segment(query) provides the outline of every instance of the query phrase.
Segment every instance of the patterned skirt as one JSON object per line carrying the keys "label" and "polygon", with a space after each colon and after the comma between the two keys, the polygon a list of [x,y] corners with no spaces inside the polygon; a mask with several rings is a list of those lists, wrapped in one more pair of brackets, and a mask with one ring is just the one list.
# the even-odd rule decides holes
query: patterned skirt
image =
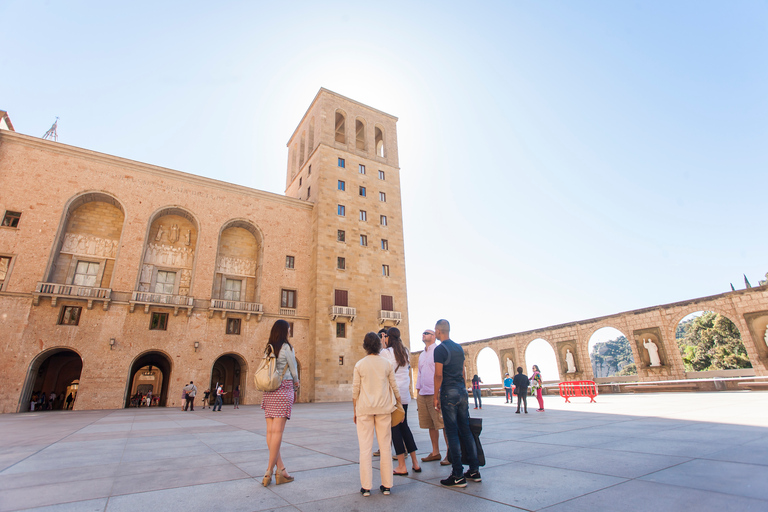
{"label": "patterned skirt", "polygon": [[291,412],[294,399],[293,381],[284,379],[277,390],[269,392],[264,392],[262,400],[261,407],[265,412],[265,417],[272,418],[285,418],[290,419]]}

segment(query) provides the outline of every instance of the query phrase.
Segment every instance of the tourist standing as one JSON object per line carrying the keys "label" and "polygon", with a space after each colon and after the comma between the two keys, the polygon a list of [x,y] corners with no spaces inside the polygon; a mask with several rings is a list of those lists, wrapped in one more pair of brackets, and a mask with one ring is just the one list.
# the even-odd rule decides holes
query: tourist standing
{"label": "tourist standing", "polygon": [[[186,410],[186,405],[187,397],[186,386],[182,389],[181,402],[181,410],[184,411]],[[141,402],[141,397],[139,394],[139,405]]]}
{"label": "tourist standing", "polygon": [[478,408],[482,409],[481,390],[480,386],[482,382],[478,375],[474,374],[472,381],[472,389],[475,407],[473,408],[477,410]]}
{"label": "tourist standing", "polygon": [[216,388],[216,395],[215,402],[213,408],[213,412],[217,411],[217,406],[220,413],[223,402],[223,395],[227,393],[223,389],[223,384],[218,384]]}
{"label": "tourist standing", "polygon": [[146,397],[146,401],[147,407],[151,407],[153,396],[151,389],[147,394]]}
{"label": "tourist standing", "polygon": [[370,332],[364,336],[363,347],[367,355],[356,363],[353,374],[353,420],[356,424],[359,446],[359,458],[361,487],[360,491],[363,496],[369,496],[372,485],[372,454],[374,430],[382,455],[380,459],[381,492],[389,496],[393,481],[392,459],[390,450],[391,434],[391,415],[401,401],[400,393],[392,366],[388,361],[379,355],[381,348],[381,340],[376,333]]}
{"label": "tourist standing", "polygon": [[194,401],[197,391],[197,389],[192,380],[185,388],[187,396],[187,400],[184,409],[185,411],[189,408],[190,411],[194,412]]}
{"label": "tourist standing", "polygon": [[529,380],[530,380],[532,388],[536,391],[536,397],[539,405],[539,409],[537,409],[537,412],[544,412],[543,391],[543,382],[539,368],[537,365],[532,365],[532,374]]}
{"label": "tourist standing", "polygon": [[407,476],[408,472],[405,463],[405,453],[411,454],[413,471],[421,472],[416,453],[417,448],[407,421],[408,406],[410,402],[410,352],[404,345],[400,337],[401,333],[397,327],[388,328],[387,337],[383,340],[387,348],[380,352],[381,356],[389,361],[392,366],[405,414],[403,421],[398,425],[391,427],[392,440],[399,465],[394,471],[394,475]]}
{"label": "tourist standing", "polygon": [[211,394],[210,389],[206,389],[204,392],[204,395],[202,401],[203,409],[204,409],[207,407],[205,406],[209,404],[210,392]]}
{"label": "tourist standing", "polygon": [[512,403],[513,399],[512,390],[513,381],[512,377],[510,377],[509,373],[505,373],[503,384],[505,392],[505,403]]}
{"label": "tourist standing", "polygon": [[[420,429],[428,429],[432,447],[431,453],[427,456],[421,458],[422,462],[441,461],[439,445],[439,431],[443,430],[446,446],[449,444],[445,432],[441,412],[434,407],[434,351],[437,346],[434,330],[426,329],[422,334],[422,341],[425,345],[424,351],[419,355],[418,366],[418,375],[416,384],[417,394],[417,403]],[[442,460],[440,465],[447,465],[451,463],[446,459]]]}
{"label": "tourist standing", "polygon": [[239,405],[240,393],[239,386],[238,384],[233,392],[234,409],[239,409]]}
{"label": "tourist standing", "polygon": [[517,375],[514,377],[513,382],[518,399],[518,401],[516,413],[520,413],[521,402],[524,408],[524,411],[527,415],[527,389],[530,384],[528,377],[523,372],[523,367],[517,367]]}
{"label": "tourist standing", "polygon": [[280,452],[281,443],[286,421],[290,419],[293,404],[297,396],[299,385],[299,380],[294,351],[288,340],[289,323],[282,319],[276,321],[272,328],[268,343],[272,348],[276,358],[275,370],[283,376],[280,386],[274,391],[264,392],[261,407],[265,412],[267,442],[269,450],[269,462],[263,481],[265,487],[271,482],[272,474],[276,468],[275,475],[276,484],[290,483],[295,479],[287,473]]}
{"label": "tourist standing", "polygon": [[[452,460],[452,474],[446,479],[440,481],[442,485],[450,487],[466,487],[467,479],[477,482],[481,481],[475,441],[469,426],[468,397],[464,372],[464,350],[449,338],[450,325],[447,320],[441,319],[435,325],[436,338],[442,342],[434,351],[435,370],[434,383],[434,408],[441,409]],[[469,471],[463,473],[461,440],[467,450],[467,458],[469,462]]]}

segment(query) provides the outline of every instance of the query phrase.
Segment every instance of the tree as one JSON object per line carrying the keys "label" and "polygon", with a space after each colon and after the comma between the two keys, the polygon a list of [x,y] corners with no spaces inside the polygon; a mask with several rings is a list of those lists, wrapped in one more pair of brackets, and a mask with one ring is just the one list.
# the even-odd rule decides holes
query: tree
{"label": "tree", "polygon": [[739,330],[729,319],[713,312],[705,312],[703,315],[678,325],[677,341],[685,367],[687,371],[700,371],[751,368],[752,366],[741,339]]}
{"label": "tree", "polygon": [[[590,356],[591,363],[596,377],[608,377],[616,375],[636,375],[636,370],[630,345],[626,337],[621,336],[614,339],[603,342],[596,343],[593,347]],[[625,370],[632,373],[623,373]]]}

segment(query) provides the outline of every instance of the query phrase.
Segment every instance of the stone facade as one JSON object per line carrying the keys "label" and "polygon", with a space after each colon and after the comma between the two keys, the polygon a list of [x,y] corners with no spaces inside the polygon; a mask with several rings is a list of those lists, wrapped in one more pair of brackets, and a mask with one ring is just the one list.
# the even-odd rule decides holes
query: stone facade
{"label": "stone facade", "polygon": [[[215,381],[224,382],[227,392],[239,384],[242,403],[260,403],[260,394],[250,383],[274,321],[282,317],[293,324],[291,343],[295,346],[302,383],[300,401],[349,400],[353,365],[361,354],[362,335],[383,325],[400,325],[407,339],[407,304],[395,118],[322,88],[289,141],[286,196],[269,193],[2,130],[0,141],[0,212],[21,214],[17,224],[0,226],[0,341],[5,355],[0,365],[0,412],[25,411],[34,391],[61,392],[77,380],[75,410],[125,407],[141,373],[155,372],[154,386],[162,386],[161,405],[178,406],[183,385],[193,379],[201,392]],[[347,142],[336,142],[336,111],[345,111]],[[354,129],[358,118],[370,126],[360,147]],[[347,179],[346,197],[339,196],[337,180]],[[336,290],[346,292],[346,307],[334,307],[340,298]],[[368,223],[358,221],[360,209],[368,209]],[[345,218],[335,214],[342,201],[348,210]],[[368,247],[359,245],[359,234],[368,234]],[[336,270],[338,257],[346,258],[345,270]],[[336,241],[339,229],[346,231],[346,242]],[[359,195],[361,185],[371,190],[365,198]],[[382,312],[382,295],[388,296],[386,312]],[[387,215],[387,226],[379,225],[380,215]],[[389,265],[389,277],[382,275],[382,265]],[[366,165],[367,174],[361,174],[357,165]],[[382,251],[381,238],[389,242]],[[340,157],[348,164],[338,167]]]}

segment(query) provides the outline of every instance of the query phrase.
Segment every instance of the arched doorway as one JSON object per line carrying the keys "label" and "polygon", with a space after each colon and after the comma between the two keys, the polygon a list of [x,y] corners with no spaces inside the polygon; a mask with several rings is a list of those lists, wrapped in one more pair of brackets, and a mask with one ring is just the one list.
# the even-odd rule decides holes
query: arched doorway
{"label": "arched doorway", "polygon": [[495,351],[489,347],[485,347],[477,354],[476,365],[477,371],[480,378],[484,384],[501,384],[502,382],[500,371],[500,364],[499,359]]}
{"label": "arched doorway", "polygon": [[224,404],[233,404],[233,396],[232,391],[239,385],[240,397],[240,404],[246,404],[246,386],[247,364],[243,358],[237,354],[231,353],[220,356],[214,363],[211,372],[211,380],[210,384],[211,396],[211,401],[215,401],[215,392],[217,384],[223,384],[223,388],[225,393],[222,400]]}
{"label": "arched doorway", "polygon": [[[34,410],[59,410],[68,408],[66,400],[71,392],[72,398],[69,408],[75,407],[82,368],[82,360],[79,354],[70,349],[62,348],[55,348],[39,354],[33,361],[30,366],[19,406],[19,412],[32,410],[31,402],[34,396],[36,403]],[[50,400],[51,394],[55,395],[54,401]]]}
{"label": "arched doorway", "polygon": [[599,378],[636,375],[637,369],[630,344],[626,336],[620,331],[612,327],[602,327],[593,333],[588,343],[588,349],[594,377]]}
{"label": "arched doorway", "polygon": [[553,347],[545,340],[541,338],[537,338],[528,344],[525,351],[525,360],[527,367],[523,369],[529,376],[531,373],[531,368],[534,364],[538,366],[541,372],[543,381],[559,381],[559,372],[556,355]]}
{"label": "arched doorway", "polygon": [[171,361],[169,357],[160,351],[151,351],[142,354],[135,359],[131,366],[128,377],[128,383],[125,395],[125,407],[131,407],[131,398],[135,396],[138,392],[146,392],[151,385],[153,396],[160,396],[157,405],[162,406],[167,406],[168,389],[170,381],[171,367]]}

